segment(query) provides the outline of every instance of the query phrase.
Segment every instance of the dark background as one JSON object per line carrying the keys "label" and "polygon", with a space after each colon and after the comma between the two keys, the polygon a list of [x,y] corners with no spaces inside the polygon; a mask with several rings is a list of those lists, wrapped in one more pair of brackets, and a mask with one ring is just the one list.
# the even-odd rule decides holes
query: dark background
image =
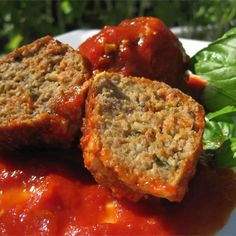
{"label": "dark background", "polygon": [[105,25],[111,25],[118,24],[122,19],[140,16],[153,16],[158,17],[164,21],[169,27],[174,27],[174,32],[183,37],[207,40],[213,40],[220,36],[223,32],[236,25],[236,0],[144,0],[140,1],[136,0],[9,0],[0,0],[0,54],[6,53],[22,45],[30,42],[40,37],[48,34],[52,35],[56,35],[76,29],[83,28],[87,29],[96,28],[101,28]]}

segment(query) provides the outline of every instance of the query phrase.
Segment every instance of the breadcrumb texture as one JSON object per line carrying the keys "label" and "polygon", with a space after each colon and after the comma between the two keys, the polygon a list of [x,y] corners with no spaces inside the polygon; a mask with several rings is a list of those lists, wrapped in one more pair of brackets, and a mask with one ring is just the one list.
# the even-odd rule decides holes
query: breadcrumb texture
{"label": "breadcrumb texture", "polygon": [[198,156],[202,149],[202,137],[204,126],[204,108],[194,100],[177,89],[174,89],[161,82],[153,81],[144,78],[130,77],[124,77],[115,73],[108,73],[104,72],[96,75],[90,88],[88,98],[86,104],[86,116],[83,126],[83,135],[81,142],[85,166],[93,175],[97,182],[110,188],[115,196],[119,198],[125,198],[136,201],[145,196],[152,195],[174,201],[181,201],[188,189],[188,182],[195,173]]}
{"label": "breadcrumb texture", "polygon": [[55,147],[66,148],[72,145],[80,127],[82,108],[89,83],[90,76],[88,63],[84,60],[80,54],[68,46],[55,40],[50,36],[46,36],[16,50],[6,56],[0,60],[0,149],[42,148]]}

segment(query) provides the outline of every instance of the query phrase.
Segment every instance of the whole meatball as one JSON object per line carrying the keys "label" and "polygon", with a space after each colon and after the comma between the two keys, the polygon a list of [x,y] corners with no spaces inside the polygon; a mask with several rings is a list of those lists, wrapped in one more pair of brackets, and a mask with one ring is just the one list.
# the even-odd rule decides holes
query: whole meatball
{"label": "whole meatball", "polygon": [[172,86],[186,91],[187,86],[184,77],[188,58],[179,40],[160,19],[152,17],[139,17],[137,18],[124,20],[117,26],[105,26],[99,33],[88,39],[79,47],[79,51],[91,62],[94,70],[119,72],[125,75],[140,76],[146,77],[155,80],[163,81]]}

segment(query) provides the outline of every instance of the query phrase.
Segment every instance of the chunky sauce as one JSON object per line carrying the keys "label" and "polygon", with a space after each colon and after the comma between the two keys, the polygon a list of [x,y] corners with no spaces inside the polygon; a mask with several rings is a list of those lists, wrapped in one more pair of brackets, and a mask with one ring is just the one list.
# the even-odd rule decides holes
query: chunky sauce
{"label": "chunky sauce", "polygon": [[155,80],[163,81],[172,86],[177,88],[186,89],[186,83],[184,79],[185,69],[188,58],[176,36],[159,19],[151,17],[139,17],[137,18],[124,20],[117,26],[105,26],[99,33],[88,39],[79,47],[79,52],[90,61],[94,70],[105,70],[118,72],[127,75],[146,77]]}
{"label": "chunky sauce", "polygon": [[85,170],[81,161],[81,155],[78,151],[61,153],[44,153],[0,154],[0,229],[1,235],[115,235],[201,235],[207,235],[212,234],[223,227],[236,204],[236,176],[233,171],[222,169],[214,170],[203,166],[199,166],[197,173],[190,185],[190,190],[182,203],[178,204],[153,198],[134,204],[113,199],[109,191],[94,182],[89,173]]}

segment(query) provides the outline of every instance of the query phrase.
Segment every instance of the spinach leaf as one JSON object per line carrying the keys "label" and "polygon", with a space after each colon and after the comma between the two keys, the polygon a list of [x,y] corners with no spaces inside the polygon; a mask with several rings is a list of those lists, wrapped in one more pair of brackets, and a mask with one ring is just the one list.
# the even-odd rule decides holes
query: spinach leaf
{"label": "spinach leaf", "polygon": [[215,111],[224,107],[228,105],[236,105],[236,40],[236,28],[234,28],[224,34],[221,38],[210,44],[207,48],[203,49],[196,54],[191,60],[191,69],[194,73],[198,75],[207,82],[205,89],[203,91],[201,99],[204,106],[210,111]]}

